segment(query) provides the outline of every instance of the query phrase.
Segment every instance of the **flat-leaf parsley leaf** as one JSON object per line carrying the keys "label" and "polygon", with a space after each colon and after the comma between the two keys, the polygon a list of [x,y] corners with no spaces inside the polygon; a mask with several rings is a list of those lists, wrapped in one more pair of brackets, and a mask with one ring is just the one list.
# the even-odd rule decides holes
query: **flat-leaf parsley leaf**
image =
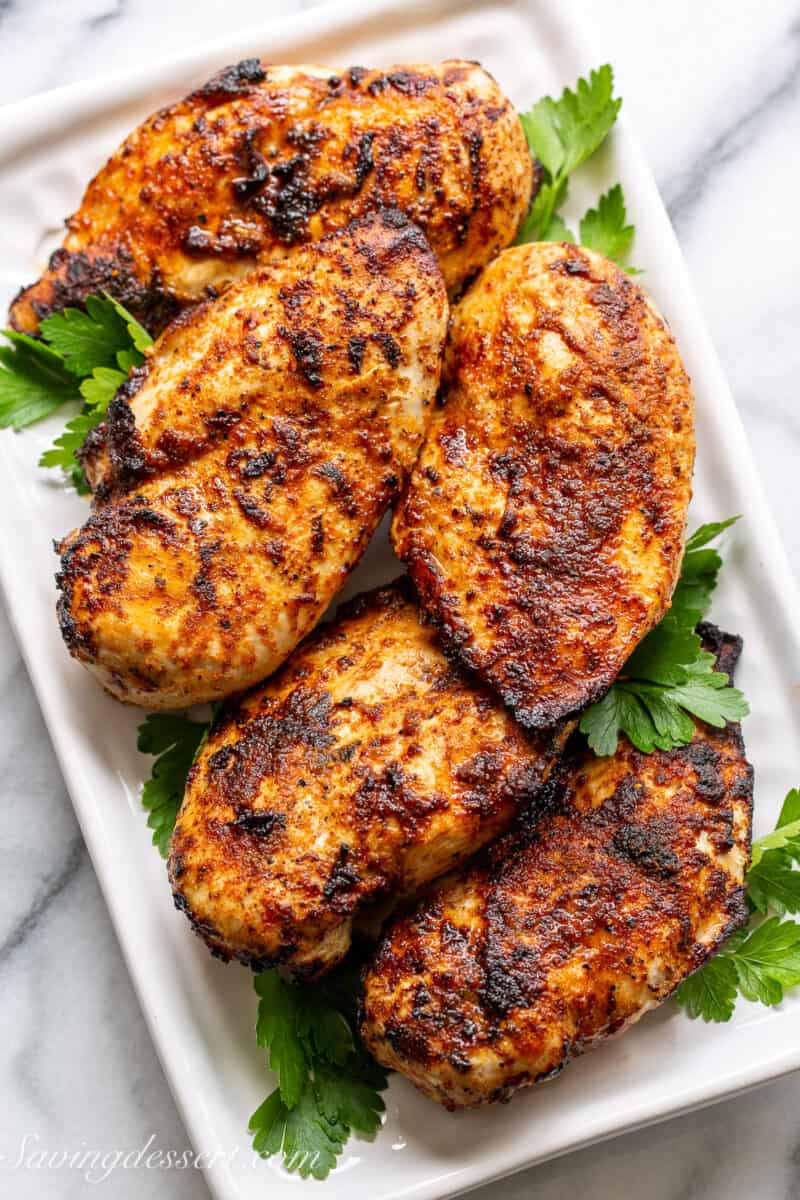
{"label": "flat-leaf parsley leaf", "polygon": [[608,192],[601,196],[596,209],[589,209],[580,222],[579,231],[580,243],[589,248],[620,264],[624,264],[627,260],[635,233],[634,225],[627,223],[626,209],[621,184],[616,184]]}
{"label": "flat-leaf parsley leaf", "polygon": [[751,865],[746,877],[750,907],[755,912],[748,927],[734,935],[721,951],[677,988],[676,999],[691,1017],[700,1017],[707,1021],[724,1022],[732,1016],[738,995],[770,1006],[781,1002],[785,989],[800,986],[800,923],[779,919],[784,913],[800,911],[800,870],[794,870],[794,864],[800,863],[800,791],[793,789],[786,796],[775,830],[753,843]]}
{"label": "flat-leaf parsley leaf", "polygon": [[543,168],[544,177],[529,215],[520,234],[520,241],[553,240],[552,218],[566,199],[568,176],[595,152],[604,140],[615,121],[622,101],[613,97],[613,70],[606,64],[590,72],[589,79],[579,78],[574,91],[566,87],[558,101],[546,95],[528,112],[520,115],[529,148]]}
{"label": "flat-leaf parsley leaf", "polygon": [[163,857],[167,857],[169,843],[183,796],[189,771],[210,730],[211,721],[194,721],[182,715],[162,713],[149,715],[139,727],[137,744],[139,751],[156,757],[150,777],[143,786],[142,804],[149,814],[147,824],[153,832],[152,840]]}
{"label": "flat-leaf parsley leaf", "polygon": [[278,1085],[253,1114],[250,1120],[254,1149],[264,1156],[280,1153],[288,1170],[322,1179],[330,1172],[352,1132],[370,1138],[380,1126],[384,1103],[379,1093],[386,1087],[386,1074],[359,1045],[353,1029],[353,1016],[359,976],[348,968],[341,968],[330,977],[314,985],[290,984],[274,970],[260,973],[254,981],[259,1000],[256,1031],[258,1044],[268,1048],[270,1066],[278,1075]]}
{"label": "flat-leaf parsley leaf", "polygon": [[738,518],[701,527],[687,540],[680,576],[669,611],[627,660],[618,678],[604,698],[586,710],[579,725],[597,755],[615,754],[620,735],[624,734],[636,748],[648,754],[657,749],[667,750],[688,744],[694,735],[694,718],[718,728],[747,715],[748,705],[741,692],[732,686],[727,675],[714,669],[714,656],[704,650],[695,628],[707,611],[722,561],[716,549],[706,549],[708,543]]}
{"label": "flat-leaf parsley leaf", "polygon": [[79,398],[77,383],[61,356],[41,342],[27,335],[5,330],[3,334],[10,344],[0,346],[0,427],[10,427],[18,430],[47,416],[67,401]]}
{"label": "flat-leaf parsley leaf", "polygon": [[89,432],[103,421],[111,399],[134,367],[143,363],[145,350],[152,340],[146,331],[124,307],[109,296],[89,296],[83,309],[67,308],[41,321],[40,340],[10,330],[3,333],[11,345],[0,347],[0,425],[18,429],[38,421],[69,401],[82,401],[82,408],[40,459],[39,466],[63,468],[78,491],[87,492],[83,472],[75,457]]}
{"label": "flat-leaf parsley leaf", "polygon": [[[535,241],[579,241],[559,213],[567,198],[569,176],[593,155],[602,144],[616,120],[622,101],[613,96],[613,70],[605,64],[578,81],[574,90],[565,88],[560,98],[544,97],[520,117],[530,151],[539,164],[541,172],[538,189],[518,237],[520,243]],[[617,184],[598,200],[597,208],[590,209],[580,222],[580,243],[623,265],[626,261],[635,234],[634,225],[628,224],[622,187]]]}

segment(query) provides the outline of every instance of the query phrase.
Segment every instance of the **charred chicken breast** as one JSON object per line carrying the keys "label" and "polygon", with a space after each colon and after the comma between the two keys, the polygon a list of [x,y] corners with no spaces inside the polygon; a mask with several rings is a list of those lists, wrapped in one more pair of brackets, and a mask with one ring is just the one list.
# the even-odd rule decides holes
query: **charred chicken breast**
{"label": "charred chicken breast", "polygon": [[491,684],[525,726],[544,726],[578,710],[603,695],[638,642],[666,611],[679,569],[694,455],[693,408],[689,383],[670,333],[639,287],[617,267],[596,254],[567,244],[534,243],[505,251],[488,266],[455,309],[443,376],[444,404],[434,419],[392,529],[395,549],[408,566],[425,610],[438,625],[448,652]]}
{"label": "charred chicken breast", "polygon": [[169,870],[176,902],[215,953],[259,967],[283,963],[295,973],[313,977],[334,966],[349,948],[354,920],[378,900],[408,895],[462,861],[509,826],[514,816],[544,781],[568,731],[526,734],[491,693],[467,679],[443,657],[431,626],[422,623],[417,605],[401,583],[362,596],[333,623],[318,628],[272,679],[225,713],[212,732],[192,770],[172,840]]}
{"label": "charred chicken breast", "polygon": [[[568,1061],[631,1023],[662,1001],[747,919],[743,882],[749,855],[753,781],[737,726],[722,731],[700,726],[690,745],[672,751],[641,755],[624,740],[615,755],[604,759],[579,750],[545,789],[546,796],[481,861],[434,887],[413,913],[390,927],[365,977],[361,1031],[369,1049],[383,1065],[403,1072],[427,1095],[454,1110],[507,1098],[520,1088],[558,1073]],[[738,640],[712,634],[728,672],[738,656]]]}
{"label": "charred chicken breast", "polygon": [[341,72],[315,66],[272,66],[250,58],[225,69],[180,102],[156,112],[128,137],[88,186],[78,211],[67,221],[68,234],[39,281],[20,292],[10,312],[13,327],[33,333],[44,316],[104,289],[119,299],[155,334],[182,308],[215,293],[263,262],[285,255],[291,247],[321,237],[378,208],[397,207],[421,226],[440,263],[448,289],[453,291],[513,240],[531,199],[532,164],[518,116],[492,78],[476,64],[458,61],[375,70],[354,67]]}
{"label": "charred chicken breast", "polygon": [[216,699],[248,686],[272,672],[319,619],[363,550],[415,459],[437,386],[447,317],[446,297],[439,266],[421,234],[397,212],[373,216],[233,285],[222,297],[186,314],[156,342],[147,362],[118,393],[109,408],[106,449],[93,466],[102,500],[84,525],[61,542],[59,618],[68,648],[117,698],[160,710]]}

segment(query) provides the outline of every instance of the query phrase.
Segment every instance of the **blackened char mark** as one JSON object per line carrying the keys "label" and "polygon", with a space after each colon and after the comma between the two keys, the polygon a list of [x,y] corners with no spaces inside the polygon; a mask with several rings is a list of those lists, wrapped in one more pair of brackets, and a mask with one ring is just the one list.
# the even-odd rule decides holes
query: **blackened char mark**
{"label": "blackened char mark", "polygon": [[115,487],[126,490],[138,485],[153,472],[138,431],[132,407],[130,402],[143,385],[149,373],[148,363],[132,370],[129,378],[120,387],[108,407],[106,422],[107,433],[106,438],[111,476]]}
{"label": "blackened char mark", "polygon": [[316,556],[320,556],[324,550],[325,536],[323,517],[317,513],[312,519],[311,525],[312,531],[311,546],[312,544],[312,553]]}
{"label": "blackened char mark", "polygon": [[287,142],[295,148],[308,152],[318,153],[321,146],[330,136],[330,132],[315,122],[308,125],[296,125],[287,130],[286,137]]}
{"label": "blackened char mark", "polygon": [[387,363],[392,369],[396,369],[400,364],[402,357],[401,351],[399,346],[395,339],[387,332],[382,333],[377,333],[372,335],[373,340],[379,347]]}
{"label": "blackened char mark", "polygon": [[[218,600],[215,582],[212,576],[212,562],[214,557],[221,549],[221,542],[218,538],[212,541],[199,541],[198,551],[202,566],[192,584],[192,590],[200,602],[201,609],[208,611],[216,609],[218,604]],[[205,524],[200,521],[198,528]]]}
{"label": "blackened char mark", "polygon": [[191,225],[181,240],[182,249],[188,254],[202,257],[213,256],[226,261],[236,261],[242,258],[255,258],[261,248],[261,242],[258,237],[245,235],[223,228],[215,234],[196,225]]}
{"label": "blackened char mark", "polygon": [[188,99],[203,98],[217,100],[234,97],[248,92],[266,80],[267,74],[256,57],[245,59],[225,67],[189,95]]}
{"label": "blackened char mark", "polygon": [[372,95],[378,95],[390,87],[404,95],[414,97],[422,96],[429,90],[440,85],[438,78],[430,76],[424,76],[416,72],[397,70],[384,75],[378,75],[367,85],[367,91]]}
{"label": "blackened char mark", "polygon": [[309,219],[325,205],[357,196],[375,167],[373,146],[376,136],[374,130],[363,133],[357,143],[348,144],[343,151],[343,162],[353,162],[353,178],[346,178],[340,174],[312,177],[312,167],[328,134],[322,127],[292,129],[287,139],[299,152],[270,166],[257,149],[255,143],[255,134],[245,142],[244,153],[246,174],[233,182],[234,194],[240,203],[251,208],[269,221],[274,236],[289,246],[307,238]]}
{"label": "blackened char mark", "polygon": [[359,193],[365,182],[367,177],[374,168],[374,160],[372,148],[376,134],[371,131],[362,135],[358,145],[355,167],[355,192]]}
{"label": "blackened char mark", "polygon": [[142,507],[136,506],[131,513],[131,523],[136,528],[145,527],[167,535],[174,535],[176,527],[174,521],[165,514],[146,506]]}
{"label": "blackened char mark", "polygon": [[256,147],[256,140],[262,131],[257,127],[250,127],[245,132],[242,139],[240,155],[245,174],[233,180],[232,185],[234,193],[238,200],[245,201],[255,194],[267,180],[269,176],[269,166],[266,160]]}
{"label": "blackened char mark", "polygon": [[351,849],[348,845],[342,844],[339,849],[338,855],[328,878],[323,887],[323,895],[334,912],[341,913],[349,912],[355,905],[357,897],[352,894],[361,881],[361,876],[350,861]]}
{"label": "blackened char mark", "polygon": [[286,829],[286,814],[267,809],[257,811],[246,810],[238,815],[229,825],[257,835],[261,838],[265,838],[276,831]]}
{"label": "blackened char mark", "polygon": [[328,197],[323,189],[314,188],[309,179],[311,159],[308,153],[301,153],[272,166],[264,184],[249,200],[250,206],[269,221],[275,237],[289,246],[300,241],[306,236],[309,218],[319,209]]}
{"label": "blackened char mark", "polygon": [[[238,809],[246,809],[260,792],[266,779],[281,777],[291,754],[295,753],[310,760],[310,768],[323,763],[325,753],[335,741],[331,728],[332,702],[330,694],[297,687],[284,700],[245,722],[242,732],[235,742],[210,757],[209,765],[217,773],[224,770],[224,781],[220,781],[228,801]],[[234,711],[229,718],[234,722],[238,719]]]}
{"label": "blackened char mark", "polygon": [[214,412],[203,416],[203,422],[211,434],[227,435],[228,431],[242,420],[243,412],[229,409],[219,408]]}
{"label": "blackened char mark", "polygon": [[709,621],[701,621],[696,628],[697,634],[701,637],[704,650],[715,655],[716,659],[715,669],[728,674],[732,680],[743,648],[743,640],[740,636],[727,633]]}
{"label": "blackened char mark", "polygon": [[695,771],[695,790],[700,798],[711,804],[719,804],[726,796],[726,785],[720,755],[710,743],[703,741],[694,741],[683,749],[683,754]]}
{"label": "blackened char mark", "polygon": [[[88,296],[107,292],[127,308],[153,337],[157,336],[180,310],[180,303],[164,287],[159,271],[154,268],[148,279],[142,279],[138,273],[133,257],[125,245],[116,244],[102,253],[72,252],[60,247],[51,255],[48,266],[47,288],[39,298],[31,297],[31,307],[40,321],[67,307],[83,307]],[[16,296],[10,312],[10,323],[13,328],[18,328],[13,309],[17,302],[23,298],[28,289],[24,287]]]}
{"label": "blackened char mark", "polygon": [[354,491],[350,481],[339,466],[331,461],[327,461],[314,468],[312,473],[319,478],[324,479],[330,486],[334,497],[342,509],[349,517],[357,514],[358,506]]}
{"label": "blackened char mark", "polygon": [[323,364],[323,341],[319,333],[313,330],[291,329],[281,325],[278,331],[281,337],[289,343],[296,362],[297,368],[311,388],[316,390],[322,386],[323,380],[321,372]]}
{"label": "blackened char mark", "polygon": [[514,1008],[523,1007],[527,1004],[525,991],[520,982],[500,961],[490,962],[486,971],[483,985],[480,990],[480,997],[486,1007],[499,1016],[504,1016]]}
{"label": "blackened char mark", "polygon": [[242,514],[249,523],[262,530],[268,529],[272,524],[272,518],[266,510],[262,509],[255,497],[242,489],[236,488],[233,493]]}
{"label": "blackened char mark", "polygon": [[353,375],[359,375],[362,369],[365,349],[366,345],[366,339],[361,336],[352,336],[348,342],[348,358]]}
{"label": "blackened char mark", "polygon": [[680,870],[680,860],[666,841],[667,830],[656,821],[649,824],[633,824],[621,826],[612,838],[611,845],[612,852],[627,859],[646,874],[664,878],[672,877]]}
{"label": "blackened char mark", "polygon": [[449,800],[442,795],[425,793],[413,788],[401,765],[396,763],[389,763],[379,775],[366,768],[354,798],[354,807],[360,822],[370,826],[392,820],[410,833],[430,818],[432,814],[446,807]]}
{"label": "blackened char mark", "polygon": [[240,477],[244,479],[253,479],[261,477],[273,467],[277,459],[277,451],[271,450],[246,459],[239,469]]}

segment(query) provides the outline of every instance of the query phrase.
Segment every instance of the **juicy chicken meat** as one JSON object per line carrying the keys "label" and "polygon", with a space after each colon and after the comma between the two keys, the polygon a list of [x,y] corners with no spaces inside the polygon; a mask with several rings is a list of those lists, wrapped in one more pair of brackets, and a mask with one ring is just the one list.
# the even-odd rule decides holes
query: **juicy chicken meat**
{"label": "juicy chicken meat", "polygon": [[263,262],[284,256],[296,244],[318,239],[381,207],[397,207],[421,227],[438,258],[449,290],[454,291],[513,240],[531,199],[533,168],[518,116],[493,79],[475,63],[460,61],[372,70],[356,67],[340,72],[317,66],[272,66],[251,58],[225,69],[180,102],[156,112],[128,137],[88,186],[78,211],[67,221],[68,234],[39,281],[21,292],[11,309],[12,326],[34,333],[44,315],[105,289],[119,299],[155,334],[182,308],[215,293]]}
{"label": "juicy chicken meat", "polygon": [[[749,855],[753,780],[737,726],[720,731],[700,726],[690,746],[643,756],[623,740],[616,754],[605,759],[579,749],[552,778],[538,804],[480,861],[432,889],[416,910],[389,929],[364,979],[361,1033],[377,1061],[408,1076],[424,1093],[452,1110],[507,1099],[518,1089],[558,1073],[569,1060],[629,1025],[662,1001],[747,920],[743,880]],[[728,672],[739,651],[738,641],[714,633]]]}
{"label": "juicy chicken meat", "polygon": [[376,902],[409,894],[461,862],[511,824],[513,817],[544,781],[569,731],[527,734],[492,695],[449,665],[403,582],[364,595],[313,634],[273,678],[222,715],[192,769],[172,840],[169,870],[176,902],[215,953],[258,967],[284,963],[293,973],[312,978],[336,965],[350,947],[354,918],[363,919]]}
{"label": "juicy chicken meat", "polygon": [[596,254],[571,245],[538,243],[507,249],[482,274],[455,310],[443,374],[444,405],[434,418],[393,527],[395,549],[408,566],[424,609],[440,628],[446,650],[492,685],[526,727],[543,726],[576,712],[605,693],[633,648],[667,609],[679,568],[694,456],[693,407],[689,383],[671,335],[642,292],[620,269]]}
{"label": "juicy chicken meat", "polygon": [[107,454],[95,466],[103,498],[83,527],[63,540],[58,614],[69,650],[119,699],[157,709],[177,708],[226,696],[268,676],[317,622],[360,555],[415,459],[436,390],[447,319],[446,295],[437,262],[420,232],[396,211],[373,216],[245,279],[173,324],[154,346],[146,364],[120,390],[108,410]]}

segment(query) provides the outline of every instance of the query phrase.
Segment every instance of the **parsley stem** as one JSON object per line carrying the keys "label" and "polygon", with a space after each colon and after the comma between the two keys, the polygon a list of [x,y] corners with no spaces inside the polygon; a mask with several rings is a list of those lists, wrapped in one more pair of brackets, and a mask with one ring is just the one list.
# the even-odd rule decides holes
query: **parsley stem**
{"label": "parsley stem", "polygon": [[781,848],[789,839],[800,837],[800,818],[788,824],[780,827],[758,839],[752,842],[751,869],[758,864],[766,851],[775,848]]}

